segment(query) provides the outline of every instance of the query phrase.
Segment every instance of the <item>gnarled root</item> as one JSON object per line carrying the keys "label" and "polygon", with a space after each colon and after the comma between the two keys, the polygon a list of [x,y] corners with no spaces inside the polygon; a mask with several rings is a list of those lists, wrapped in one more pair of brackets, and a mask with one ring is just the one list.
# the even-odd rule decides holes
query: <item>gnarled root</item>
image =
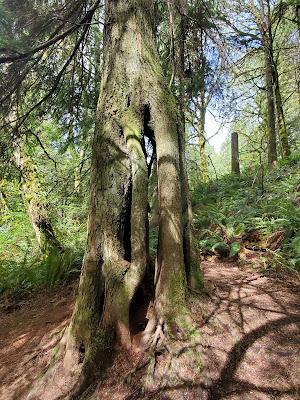
{"label": "gnarled root", "polygon": [[[125,382],[134,386],[142,384],[144,390],[154,391],[163,388],[167,388],[185,382],[193,380],[195,376],[199,377],[199,374],[202,370],[200,335],[198,328],[189,316],[185,316],[172,322],[168,322],[163,318],[150,320],[144,332],[139,334],[139,347],[143,354],[137,366],[125,377]],[[143,380],[140,371],[147,367],[147,372],[143,374]]]}

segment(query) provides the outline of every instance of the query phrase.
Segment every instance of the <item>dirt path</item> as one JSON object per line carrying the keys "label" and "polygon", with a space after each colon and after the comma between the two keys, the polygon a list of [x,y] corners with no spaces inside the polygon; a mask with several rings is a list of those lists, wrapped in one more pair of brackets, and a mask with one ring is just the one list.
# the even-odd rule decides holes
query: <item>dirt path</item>
{"label": "dirt path", "polygon": [[[134,392],[123,383],[124,376],[134,363],[137,357],[122,353],[115,358],[105,375],[105,379],[98,385],[91,398],[105,400],[141,399],[145,398],[158,399],[205,400],[237,399],[248,400],[300,400],[300,292],[295,285],[279,282],[249,270],[242,270],[232,263],[204,262],[203,267],[206,279],[215,289],[214,299],[194,297],[191,302],[191,309],[202,333],[204,369],[197,381],[187,382],[183,385],[168,387],[158,392],[148,395]],[[0,314],[0,379],[1,385],[0,400],[23,399],[33,381],[40,376],[51,359],[55,345],[59,339],[59,332],[67,323],[72,309],[73,297],[71,288],[62,295],[57,293],[50,297],[42,295],[32,300],[13,312]]]}
{"label": "dirt path", "polygon": [[207,371],[210,383],[207,389],[207,400],[227,399],[260,400],[277,400],[300,399],[300,297],[299,286],[284,284],[267,277],[263,277],[252,271],[243,271],[230,263],[221,263],[215,264],[203,263],[206,278],[216,287],[216,298],[214,302],[208,302],[203,306],[205,318],[205,323],[201,329],[203,333],[203,342]]}
{"label": "dirt path", "polygon": [[73,304],[73,287],[63,288],[59,293],[41,293],[37,296],[22,302],[22,301],[8,307],[2,306],[0,313],[0,400],[20,400],[25,398],[26,394],[34,381],[43,374],[55,350],[55,346],[59,340],[61,332],[68,322],[71,312]]}

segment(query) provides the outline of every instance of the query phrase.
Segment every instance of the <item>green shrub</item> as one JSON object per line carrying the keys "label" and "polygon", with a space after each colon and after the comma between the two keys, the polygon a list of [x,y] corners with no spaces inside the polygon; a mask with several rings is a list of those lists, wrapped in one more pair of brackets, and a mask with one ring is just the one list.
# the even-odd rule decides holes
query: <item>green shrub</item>
{"label": "green shrub", "polygon": [[264,193],[260,191],[261,183],[254,181],[254,177],[250,175],[233,176],[229,175],[210,183],[200,185],[192,194],[192,203],[194,207],[194,225],[199,249],[204,252],[213,252],[218,242],[233,248],[229,251],[233,258],[240,250],[241,245],[248,232],[256,232],[262,243],[274,232],[281,230],[285,231],[285,239],[281,247],[275,254],[278,255],[276,263],[299,270],[300,258],[299,254],[300,214],[299,200],[300,196],[300,178],[299,174],[300,164],[300,154],[297,153],[282,162],[271,172],[265,175],[264,182]]}
{"label": "green shrub", "polygon": [[22,292],[29,292],[40,288],[53,289],[58,285],[69,279],[74,275],[78,275],[79,273],[83,255],[81,251],[73,251],[69,249],[62,253],[51,253],[42,259],[29,257],[28,253],[26,253],[22,262],[18,262],[10,260],[0,260],[0,294],[7,292],[11,293]]}

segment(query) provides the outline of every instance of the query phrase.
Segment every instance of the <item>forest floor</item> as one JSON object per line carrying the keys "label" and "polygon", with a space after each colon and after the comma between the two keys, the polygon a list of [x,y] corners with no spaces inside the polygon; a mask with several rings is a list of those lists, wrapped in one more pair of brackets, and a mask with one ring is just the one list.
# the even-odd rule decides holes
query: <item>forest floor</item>
{"label": "forest floor", "polygon": [[[94,388],[92,393],[84,398],[105,400],[146,399],[176,399],[185,400],[194,399],[219,400],[223,399],[264,400],[296,400],[300,398],[300,285],[286,275],[283,279],[266,276],[233,262],[223,262],[213,258],[202,263],[206,281],[211,289],[212,296],[201,297],[196,295],[191,298],[190,308],[201,332],[203,371],[196,380],[172,387],[166,386],[159,390],[151,393],[144,393],[138,388],[124,382],[124,378],[137,361],[139,355],[120,352],[116,353],[105,373],[104,379]],[[0,400],[25,399],[32,383],[42,375],[53,357],[54,349],[60,338],[60,333],[67,324],[72,311],[75,289],[71,284],[54,293],[41,293],[31,298],[2,304],[0,311]]]}

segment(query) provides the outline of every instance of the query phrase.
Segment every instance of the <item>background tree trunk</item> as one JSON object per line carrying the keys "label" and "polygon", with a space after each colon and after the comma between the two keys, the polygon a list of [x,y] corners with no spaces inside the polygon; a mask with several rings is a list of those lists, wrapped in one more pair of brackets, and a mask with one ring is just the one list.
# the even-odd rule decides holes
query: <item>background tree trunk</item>
{"label": "background tree trunk", "polygon": [[268,162],[269,168],[273,168],[273,167],[277,160],[276,132],[275,119],[275,107],[273,87],[272,70],[272,61],[269,48],[265,43],[265,77],[267,93],[267,99],[268,121]]}
{"label": "background tree trunk", "polygon": [[231,135],[231,173],[234,174],[240,174],[239,156],[239,152],[238,133],[236,132],[232,132]]}
{"label": "background tree trunk", "polygon": [[199,120],[199,126],[198,130],[199,132],[199,145],[200,167],[200,177],[201,181],[205,183],[209,181],[208,166],[208,160],[207,155],[205,149],[206,144],[205,131],[206,104],[205,94],[206,92],[205,80],[206,62],[205,56],[204,45],[205,37],[204,39],[205,33],[201,27],[200,34],[200,60],[201,64],[200,77],[200,100],[199,113],[200,111]]}
{"label": "background tree trunk", "polygon": [[188,176],[186,166],[186,132],[185,127],[186,123],[185,112],[185,103],[184,80],[185,71],[184,71],[186,27],[185,23],[186,5],[186,1],[181,1],[181,10],[177,41],[179,44],[178,48],[179,52],[178,62],[175,69],[179,84],[178,90],[179,94],[177,102],[178,106],[178,115],[179,119],[178,126],[179,150],[182,190],[182,202],[183,224],[183,242],[184,260],[186,272],[187,282],[190,288],[199,290],[203,289],[203,278],[200,265],[200,255],[196,249],[193,236],[193,213],[190,200]]}
{"label": "background tree trunk", "polygon": [[279,78],[276,64],[273,58],[273,69],[272,67],[273,76],[272,80],[273,82],[275,99],[276,109],[277,123],[278,133],[280,145],[281,154],[282,158],[284,158],[290,155],[290,147],[288,141],[288,136],[286,126],[281,94],[280,89],[279,82]]}
{"label": "background tree trunk", "polygon": [[53,252],[61,252],[63,249],[56,236],[48,215],[48,212],[44,203],[41,197],[41,190],[42,190],[37,173],[37,169],[32,160],[26,153],[25,146],[22,138],[19,138],[15,146],[15,161],[21,175],[21,185],[22,193],[27,212],[32,224],[39,247],[43,254],[47,254]]}

